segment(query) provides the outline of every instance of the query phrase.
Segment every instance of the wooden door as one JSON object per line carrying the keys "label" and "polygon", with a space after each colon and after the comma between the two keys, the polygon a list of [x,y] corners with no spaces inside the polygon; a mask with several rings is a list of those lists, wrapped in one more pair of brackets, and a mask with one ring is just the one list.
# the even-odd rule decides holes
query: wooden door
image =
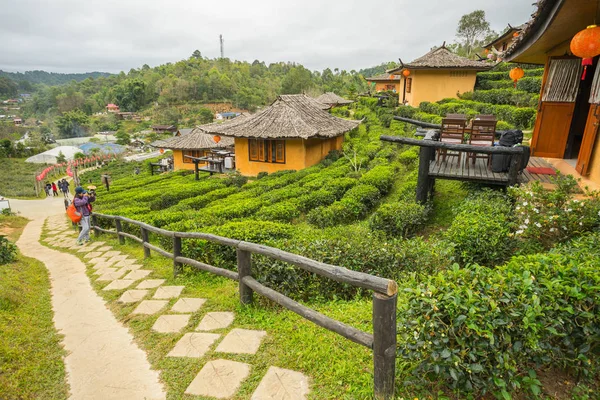
{"label": "wooden door", "polygon": [[540,157],[557,158],[563,158],[568,137],[575,103],[569,102],[543,102],[537,119],[532,142],[532,155]]}
{"label": "wooden door", "polygon": [[588,171],[589,163],[594,145],[597,136],[600,117],[600,106],[596,104],[591,104],[585,129],[577,161],[576,170],[583,176],[587,175]]}

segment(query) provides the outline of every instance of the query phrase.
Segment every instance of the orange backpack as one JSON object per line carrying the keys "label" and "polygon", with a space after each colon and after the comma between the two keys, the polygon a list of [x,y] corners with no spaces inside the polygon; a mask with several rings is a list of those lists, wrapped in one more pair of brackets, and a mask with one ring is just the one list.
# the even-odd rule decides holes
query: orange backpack
{"label": "orange backpack", "polygon": [[80,212],[78,212],[73,202],[70,202],[72,203],[68,206],[66,211],[68,216],[69,216],[73,223],[77,223],[81,221],[82,215]]}

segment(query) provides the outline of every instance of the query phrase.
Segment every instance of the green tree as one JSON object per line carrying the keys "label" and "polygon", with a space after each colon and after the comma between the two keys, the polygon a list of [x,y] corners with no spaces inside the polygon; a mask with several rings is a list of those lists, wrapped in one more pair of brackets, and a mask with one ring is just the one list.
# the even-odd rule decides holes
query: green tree
{"label": "green tree", "polygon": [[485,19],[485,11],[481,10],[477,10],[462,16],[458,24],[456,35],[459,40],[459,45],[464,53],[465,56],[470,57],[473,53],[474,48],[480,46],[482,41],[491,31],[489,22]]}
{"label": "green tree", "polygon": [[118,131],[115,135],[115,136],[117,139],[116,143],[120,145],[129,145],[131,141],[131,136],[127,133],[123,131]]}
{"label": "green tree", "polygon": [[213,113],[210,109],[203,107],[199,109],[198,116],[198,121],[200,124],[204,124],[209,123],[213,121]]}
{"label": "green tree", "polygon": [[78,109],[72,111],[66,112],[55,118],[55,124],[59,131],[60,135],[64,138],[87,136],[86,126],[89,122],[89,118],[85,113]]}
{"label": "green tree", "polygon": [[74,159],[76,160],[81,159],[85,159],[86,157],[86,155],[82,152],[78,152],[74,154]]}
{"label": "green tree", "polygon": [[5,77],[0,77],[0,97],[14,97],[17,93],[18,88],[16,83],[10,79]]}
{"label": "green tree", "polygon": [[0,143],[0,153],[1,151],[3,157],[11,157],[13,154],[14,150],[12,142],[8,139],[3,139]]}
{"label": "green tree", "polygon": [[146,84],[142,79],[138,78],[126,79],[120,84],[113,88],[113,94],[116,102],[122,111],[133,112],[137,111],[144,107],[147,103],[146,98]]}
{"label": "green tree", "polygon": [[192,54],[192,57],[196,59],[198,59],[202,58],[201,53],[200,51],[196,49]]}
{"label": "green tree", "polygon": [[67,161],[65,156],[61,150],[56,158],[58,164],[59,163],[63,163]]}
{"label": "green tree", "polygon": [[311,72],[302,66],[295,66],[286,74],[282,81],[281,90],[283,94],[298,94],[303,92],[313,86],[312,76]]}

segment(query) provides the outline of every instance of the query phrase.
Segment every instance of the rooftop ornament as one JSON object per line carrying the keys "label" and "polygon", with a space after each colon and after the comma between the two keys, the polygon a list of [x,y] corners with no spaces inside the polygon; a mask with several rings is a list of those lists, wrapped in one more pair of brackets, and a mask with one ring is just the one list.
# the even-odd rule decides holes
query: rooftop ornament
{"label": "rooftop ornament", "polygon": [[576,56],[582,58],[582,65],[584,68],[582,75],[582,80],[585,80],[587,70],[587,66],[592,65],[594,56],[600,55],[600,27],[593,25],[589,25],[588,27],[575,35],[572,40],[570,46],[571,52]]}

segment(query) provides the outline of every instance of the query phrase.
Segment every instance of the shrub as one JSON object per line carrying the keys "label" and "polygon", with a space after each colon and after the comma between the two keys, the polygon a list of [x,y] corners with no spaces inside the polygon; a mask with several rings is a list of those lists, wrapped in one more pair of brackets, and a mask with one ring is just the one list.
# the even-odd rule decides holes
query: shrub
{"label": "shrub", "polygon": [[538,94],[541,92],[542,78],[541,76],[532,76],[528,77],[521,78],[517,83],[517,90],[525,91],[529,93]]}
{"label": "shrub", "polygon": [[516,205],[515,210],[517,228],[515,235],[519,242],[522,251],[527,252],[548,249],[558,243],[592,230],[600,225],[600,193],[587,193],[587,198],[583,200],[574,199],[573,195],[578,188],[577,181],[571,176],[566,176],[559,174],[553,180],[556,186],[555,190],[545,190],[539,182],[534,182],[528,186],[511,188],[509,192]]}
{"label": "shrub", "polygon": [[375,167],[363,175],[360,180],[360,183],[363,184],[375,186],[380,192],[382,194],[387,194],[391,188],[393,183],[394,175],[394,171],[393,167],[380,165],[380,166]]}
{"label": "shrub", "polygon": [[480,90],[473,92],[472,99],[474,101],[499,105],[505,105],[524,106],[535,107],[537,104],[537,99],[530,93],[513,89],[492,89],[490,90]]}
{"label": "shrub", "polygon": [[381,197],[380,190],[375,186],[363,183],[358,184],[347,191],[343,198],[344,199],[352,199],[362,204],[369,209],[373,207],[377,204]]}
{"label": "shrub", "polygon": [[308,210],[312,210],[318,207],[326,206],[336,201],[336,198],[334,194],[324,189],[320,189],[301,196],[297,199],[297,203],[298,207],[301,212],[307,212]]}
{"label": "shrub", "polygon": [[17,249],[16,245],[9,241],[4,235],[0,235],[0,265],[4,265],[13,261],[16,259]]}
{"label": "shrub", "polygon": [[510,393],[520,386],[533,395],[539,395],[540,385],[533,373],[528,371],[533,365],[566,367],[588,376],[599,367],[598,359],[591,352],[600,345],[600,299],[595,291],[600,283],[598,250],[599,238],[597,234],[586,237],[555,253],[516,257],[504,266],[493,269],[473,265],[462,269],[455,265],[452,269],[427,277],[419,286],[407,289],[407,303],[399,312],[399,334],[406,343],[399,348],[400,357],[417,364],[414,373],[433,382],[445,381],[455,388],[471,392],[476,395],[491,392],[503,398],[510,398]]}
{"label": "shrub", "polygon": [[295,218],[300,217],[300,212],[298,208],[295,200],[289,200],[287,201],[281,202],[266,206],[263,206],[256,214],[256,218],[262,220],[268,220],[286,222],[291,222]]}
{"label": "shrub", "polygon": [[256,179],[258,180],[263,178],[269,175],[269,173],[265,171],[263,171],[258,173]]}
{"label": "shrub", "polygon": [[404,202],[384,203],[373,215],[369,221],[370,229],[383,231],[387,235],[406,238],[417,232],[424,224],[427,218],[426,207],[415,202],[402,201]]}
{"label": "shrub", "polygon": [[241,187],[248,182],[248,178],[244,176],[242,176],[238,171],[234,172],[227,173],[227,177],[223,180],[227,186],[234,186]]}
{"label": "shrub", "polygon": [[502,262],[510,256],[513,244],[511,236],[511,205],[507,197],[492,191],[488,190],[477,194],[473,197],[463,202],[456,217],[445,234],[446,239],[454,245],[456,259],[462,263],[478,263],[491,266]]}

